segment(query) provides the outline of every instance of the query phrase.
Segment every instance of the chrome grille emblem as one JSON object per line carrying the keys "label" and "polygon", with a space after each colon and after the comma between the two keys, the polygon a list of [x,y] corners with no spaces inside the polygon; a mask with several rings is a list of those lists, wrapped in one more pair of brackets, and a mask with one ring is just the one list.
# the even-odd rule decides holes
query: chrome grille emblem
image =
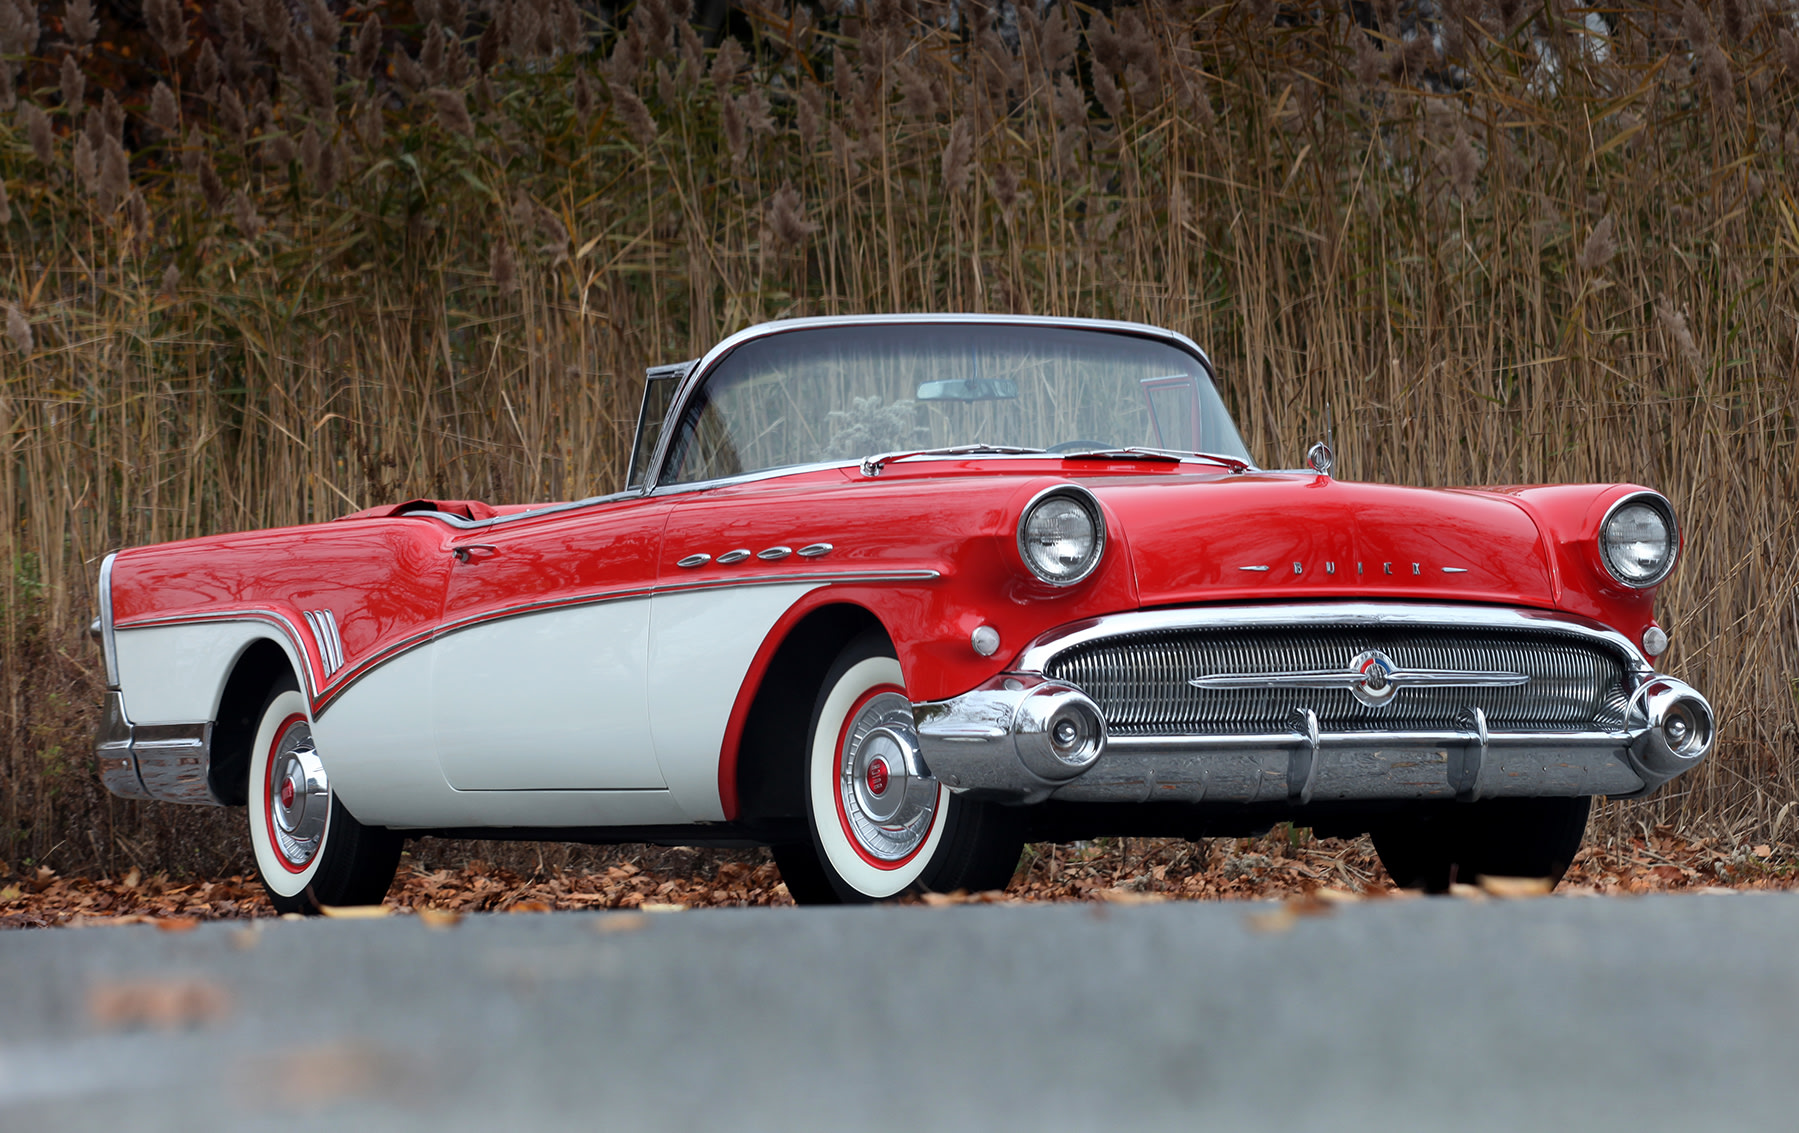
{"label": "chrome grille emblem", "polygon": [[1351,686],[1351,691],[1361,701],[1368,704],[1383,704],[1389,700],[1398,686],[1390,678],[1398,671],[1398,666],[1384,654],[1376,650],[1370,650],[1359,655],[1352,662],[1350,666],[1362,676],[1360,682]]}
{"label": "chrome grille emblem", "polygon": [[1345,688],[1361,703],[1374,707],[1388,705],[1401,687],[1503,687],[1527,684],[1531,678],[1524,673],[1492,671],[1402,669],[1389,656],[1378,650],[1367,650],[1354,657],[1346,671],[1274,672],[1243,674],[1218,674],[1192,678],[1186,683],[1200,689],[1302,688],[1328,689]]}

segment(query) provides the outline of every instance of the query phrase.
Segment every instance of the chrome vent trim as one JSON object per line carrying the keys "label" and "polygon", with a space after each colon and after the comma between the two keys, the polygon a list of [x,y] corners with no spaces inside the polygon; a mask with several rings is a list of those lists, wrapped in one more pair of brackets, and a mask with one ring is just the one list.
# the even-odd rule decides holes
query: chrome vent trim
{"label": "chrome vent trim", "polygon": [[335,615],[329,610],[305,610],[303,615],[319,646],[321,665],[327,680],[345,664],[341,640]]}
{"label": "chrome vent trim", "polygon": [[[1494,731],[1566,731],[1622,729],[1625,722],[1627,670],[1621,657],[1587,636],[1550,630],[1392,626],[1301,626],[1216,629],[1186,628],[1132,633],[1086,641],[1057,654],[1044,669],[1044,676],[1082,688],[1099,706],[1115,736],[1198,735],[1281,732],[1309,710],[1325,731],[1458,730],[1471,711],[1478,708]],[[1529,683],[1480,687],[1405,686],[1385,705],[1362,704],[1348,688],[1196,688],[1189,681],[1210,675],[1350,671],[1353,660],[1367,650],[1380,650],[1404,669],[1502,671],[1529,675]]]}

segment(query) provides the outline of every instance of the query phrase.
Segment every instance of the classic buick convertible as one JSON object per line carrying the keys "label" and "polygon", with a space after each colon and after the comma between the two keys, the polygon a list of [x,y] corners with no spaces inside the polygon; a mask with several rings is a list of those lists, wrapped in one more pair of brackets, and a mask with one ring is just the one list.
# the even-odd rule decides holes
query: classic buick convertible
{"label": "classic buick convertible", "polygon": [[868,901],[918,890],[1003,887],[1028,839],[1248,833],[1285,820],[1329,834],[1368,833],[1397,882],[1439,890],[1483,874],[1559,877],[1581,842],[1592,795],[1639,796],[1698,764],[1714,743],[1714,714],[1700,693],[1654,668],[1668,643],[1652,605],[1681,548],[1672,506],[1655,492],[1627,484],[1431,490],[1337,481],[1323,444],[1300,472],[1257,469],[1218,395],[1207,356],[1184,336],[1143,325],[1021,317],[891,316],[770,322],[730,337],[696,362],[650,370],[624,491],[579,502],[529,505],[417,499],[315,524],[124,550],[103,561],[99,621],[109,688],[96,754],[104,785],[126,797],[245,807],[259,873],[280,910],[380,901],[407,835],[769,846],[800,902]]}

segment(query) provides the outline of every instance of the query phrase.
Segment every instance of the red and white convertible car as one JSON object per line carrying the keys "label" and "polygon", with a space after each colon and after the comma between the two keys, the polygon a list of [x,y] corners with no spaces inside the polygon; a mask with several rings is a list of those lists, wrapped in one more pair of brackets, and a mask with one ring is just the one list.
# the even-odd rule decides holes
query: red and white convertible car
{"label": "red and white convertible car", "polygon": [[571,503],[516,505],[417,499],[310,526],[209,537],[119,552],[103,562],[99,623],[110,690],[97,746],[100,776],[120,796],[243,807],[264,885],[282,910],[381,900],[409,834],[770,846],[796,900],[827,902],[1006,884],[1026,839],[1245,833],[1287,820],[1331,834],[1368,831],[1396,880],[1436,888],[1480,874],[1559,876],[1580,843],[1592,795],[1637,796],[1694,766],[1714,743],[1713,713],[1700,693],[1654,668],[1668,641],[1652,609],[1681,545],[1669,501],[1632,484],[1430,490],[1336,481],[1322,444],[1303,471],[1258,470],[1229,418],[1202,350],[1181,335],[1137,324],[989,316],[893,316],[785,321],[746,329],[695,362],[651,370],[625,491]]}

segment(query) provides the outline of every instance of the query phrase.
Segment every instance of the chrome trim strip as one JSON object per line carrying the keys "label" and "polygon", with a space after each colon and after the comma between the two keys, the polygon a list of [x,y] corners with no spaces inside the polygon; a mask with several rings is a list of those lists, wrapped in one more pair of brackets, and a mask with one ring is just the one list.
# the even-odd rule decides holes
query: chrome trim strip
{"label": "chrome trim strip", "polygon": [[[1229,751],[1241,748],[1291,745],[1302,738],[1299,728],[1288,732],[1250,734],[1157,736],[1111,736],[1108,741],[1108,751],[1166,752],[1189,751]],[[1469,731],[1443,730],[1400,731],[1374,730],[1319,733],[1319,743],[1325,746],[1392,747],[1396,746],[1429,747],[1463,744],[1478,735],[1471,727]],[[1497,732],[1486,735],[1491,747],[1576,746],[1596,744],[1627,745],[1633,737],[1629,731],[1593,731]]]}
{"label": "chrome trim strip", "polygon": [[120,797],[135,799],[151,799],[139,776],[136,759],[132,751],[133,726],[125,713],[121,694],[116,690],[109,690],[105,695],[102,718],[95,740],[95,754],[96,772],[103,786],[111,793]]}
{"label": "chrome trim strip", "polygon": [[327,682],[331,676],[332,668],[329,653],[324,641],[324,634],[319,624],[316,612],[311,610],[301,610],[302,616],[312,634],[314,640],[317,645],[321,674]]}
{"label": "chrome trim strip", "polygon": [[1049,450],[1010,445],[992,445],[977,441],[965,444],[922,449],[898,450],[866,456],[860,461],[859,468],[862,475],[868,478],[877,477],[887,464],[917,457],[940,458],[1006,456],[1055,456]]}
{"label": "chrome trim strip", "polygon": [[884,571],[877,570],[805,571],[741,578],[733,577],[698,579],[680,584],[658,585],[652,589],[655,594],[707,589],[757,586],[808,582],[831,583],[866,582],[934,581],[942,577],[941,572],[933,569],[896,569]]}
{"label": "chrome trim strip", "polygon": [[[1195,688],[1216,689],[1269,688],[1285,687],[1318,689],[1355,688],[1367,681],[1366,673],[1348,671],[1314,671],[1293,673],[1221,674],[1191,678],[1186,682]],[[1508,687],[1526,684],[1532,679],[1526,674],[1503,672],[1484,672],[1437,670],[1400,670],[1385,675],[1387,684],[1398,686],[1438,687]]]}
{"label": "chrome trim strip", "polygon": [[[748,327],[713,346],[687,373],[672,396],[667,421],[677,423],[676,429],[663,428],[646,469],[644,494],[657,494],[668,451],[691,395],[725,357],[745,343],[780,334],[821,328],[893,325],[981,325],[1055,328],[1104,332],[1160,341],[1192,355],[1204,369],[1208,380],[1216,384],[1217,374],[1207,354],[1189,337],[1167,329],[1138,323],[1058,317],[956,313],[952,314],[879,314],[774,320]],[[760,476],[755,474],[709,481],[704,485],[681,485],[685,489],[722,483],[737,483]],[[797,468],[781,470],[782,474],[801,470]],[[861,461],[849,461],[844,466],[859,465]]]}
{"label": "chrome trim strip", "polygon": [[[285,615],[265,609],[229,609],[225,610],[164,616],[150,616],[133,620],[118,627],[123,630],[158,628],[175,625],[224,621],[259,621],[273,626],[285,635],[294,655],[303,661],[309,657],[303,632]],[[311,666],[302,663],[300,677],[305,686],[304,691],[310,701],[316,699],[320,690],[313,680]]]}
{"label": "chrome trim strip", "polygon": [[337,620],[333,611],[327,609],[319,612],[324,625],[333,659],[333,672],[342,669],[346,663]]}
{"label": "chrome trim strip", "polygon": [[[1638,590],[1650,589],[1665,581],[1671,574],[1681,555],[1680,531],[1676,514],[1670,501],[1660,493],[1652,490],[1640,490],[1621,497],[1607,508],[1598,526],[1594,548],[1606,573],[1619,583]],[[1604,543],[1606,527],[1617,511],[1631,503],[1650,499],[1663,514],[1668,523],[1670,532],[1671,554],[1663,570],[1650,581],[1632,581],[1619,577],[1606,553]]]}
{"label": "chrome trim strip", "polygon": [[329,610],[305,610],[301,613],[312,631],[318,646],[321,669],[327,682],[345,664],[334,614]]}
{"label": "chrome trim strip", "polygon": [[1018,671],[1040,673],[1063,651],[1086,643],[1135,633],[1189,629],[1274,628],[1301,626],[1417,627],[1552,630],[1586,638],[1612,648],[1635,673],[1647,674],[1652,668],[1634,641],[1601,623],[1576,615],[1525,608],[1366,602],[1335,602],[1245,606],[1186,607],[1137,611],[1103,616],[1057,628],[1035,639],[1022,650],[1012,668]]}
{"label": "chrome trim strip", "polygon": [[436,638],[489,622],[559,609],[585,606],[652,596],[656,590],[645,587],[624,590],[540,600],[478,612],[453,621],[443,621],[430,632],[417,635],[420,641]]}
{"label": "chrome trim strip", "polygon": [[[595,505],[639,498],[643,494],[636,490],[627,490],[577,500],[549,504],[523,512],[509,513],[484,519],[472,520],[450,513],[426,510],[410,511],[393,516],[381,517],[390,519],[409,518],[428,518],[440,521],[453,528],[464,531],[557,514]],[[342,522],[348,520],[349,516],[341,516],[328,522]],[[374,517],[364,517],[360,522]]]}
{"label": "chrome trim strip", "polygon": [[836,469],[848,469],[858,464],[858,460],[839,460],[779,467],[728,477],[658,486],[648,492],[650,496],[661,497],[689,493],[726,485],[737,485],[775,478]]}
{"label": "chrome trim strip", "polygon": [[120,685],[118,667],[113,605],[112,584],[113,569],[118,552],[106,554],[101,564],[98,581],[101,633],[106,681],[108,689],[118,689]]}

